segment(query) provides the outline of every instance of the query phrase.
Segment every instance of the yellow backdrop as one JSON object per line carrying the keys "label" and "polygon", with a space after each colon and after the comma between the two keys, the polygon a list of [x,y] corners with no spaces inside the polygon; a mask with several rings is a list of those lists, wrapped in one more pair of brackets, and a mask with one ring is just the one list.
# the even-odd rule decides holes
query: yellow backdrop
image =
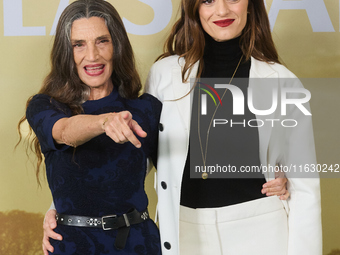
{"label": "yellow backdrop", "polygon": [[[40,254],[42,216],[50,205],[51,197],[47,184],[44,180],[41,189],[37,187],[32,163],[28,160],[23,145],[14,150],[18,137],[16,126],[24,111],[27,98],[38,91],[49,68],[49,54],[53,39],[52,35],[57,14],[70,1],[60,0],[2,0],[0,7],[0,89],[0,142],[0,254]],[[273,28],[273,36],[283,63],[299,77],[310,78],[335,78],[340,76],[340,43],[339,20],[339,1],[331,0],[266,0],[267,7]],[[135,51],[139,70],[144,81],[150,67],[157,56],[161,53],[164,40],[178,13],[180,0],[159,0],[158,5],[149,0],[109,0],[117,9],[128,26],[129,36]],[[338,133],[340,104],[337,96],[340,95],[340,83],[336,82],[331,84],[306,85],[312,94],[311,106],[313,115],[318,163],[340,164],[340,137]],[[324,254],[329,254],[332,250],[340,249],[340,198],[340,179],[325,179],[321,180],[322,195]],[[157,200],[153,187],[153,173],[147,177],[146,186],[150,201],[150,209],[153,217]],[[17,247],[20,242],[23,247]]]}

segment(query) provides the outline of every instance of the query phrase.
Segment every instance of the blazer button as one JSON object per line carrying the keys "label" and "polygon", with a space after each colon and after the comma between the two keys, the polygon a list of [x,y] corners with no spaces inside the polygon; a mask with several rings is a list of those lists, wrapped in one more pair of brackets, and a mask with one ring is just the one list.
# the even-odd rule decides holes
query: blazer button
{"label": "blazer button", "polygon": [[159,123],[159,131],[161,131],[161,133],[164,129],[164,127],[162,123]]}
{"label": "blazer button", "polygon": [[168,250],[172,249],[171,248],[171,244],[169,242],[165,242],[164,245],[164,247]]}
{"label": "blazer button", "polygon": [[166,182],[162,181],[161,184],[162,187],[165,191],[167,189],[167,185]]}

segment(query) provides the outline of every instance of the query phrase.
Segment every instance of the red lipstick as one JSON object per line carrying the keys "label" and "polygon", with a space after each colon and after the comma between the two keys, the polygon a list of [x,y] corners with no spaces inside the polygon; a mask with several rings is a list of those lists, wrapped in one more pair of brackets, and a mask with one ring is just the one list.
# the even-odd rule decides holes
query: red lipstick
{"label": "red lipstick", "polygon": [[222,20],[214,21],[213,23],[221,27],[227,27],[231,25],[235,20],[236,19],[226,19]]}
{"label": "red lipstick", "polygon": [[92,65],[86,65],[84,68],[86,74],[90,76],[97,76],[101,75],[104,71],[105,67],[105,65],[101,64],[94,64]]}

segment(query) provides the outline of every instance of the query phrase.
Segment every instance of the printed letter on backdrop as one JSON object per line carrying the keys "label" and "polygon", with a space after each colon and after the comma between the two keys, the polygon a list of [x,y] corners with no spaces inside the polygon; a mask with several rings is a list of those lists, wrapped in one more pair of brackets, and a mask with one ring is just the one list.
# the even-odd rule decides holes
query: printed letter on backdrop
{"label": "printed letter on backdrop", "polygon": [[271,26],[271,30],[273,30],[278,14],[280,10],[294,10],[294,9],[298,10],[305,9],[307,13],[309,19],[313,30],[313,32],[335,32],[334,28],[332,24],[327,10],[325,4],[323,0],[293,0],[289,1],[281,0],[273,0],[269,14],[268,13]]}
{"label": "printed letter on backdrop", "polygon": [[57,24],[62,12],[63,12],[64,9],[68,6],[69,2],[69,0],[60,0],[59,6],[55,17],[53,25],[51,30],[50,35],[55,35]]}
{"label": "printed letter on backdrop", "polygon": [[43,36],[46,34],[45,29],[46,31],[45,27],[24,27],[23,24],[23,15],[22,0],[3,0],[4,27],[4,36]]}
{"label": "printed letter on backdrop", "polygon": [[149,35],[157,33],[161,31],[167,26],[170,21],[172,14],[172,1],[170,0],[138,0],[150,6],[154,11],[154,18],[152,22],[146,25],[137,25],[129,21],[125,18],[123,18],[123,21],[126,28],[127,32],[136,35]]}

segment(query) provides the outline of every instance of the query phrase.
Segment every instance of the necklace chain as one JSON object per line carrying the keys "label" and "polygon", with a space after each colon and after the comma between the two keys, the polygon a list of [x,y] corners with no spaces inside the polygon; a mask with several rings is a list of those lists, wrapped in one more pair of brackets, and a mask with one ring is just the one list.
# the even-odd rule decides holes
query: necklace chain
{"label": "necklace chain", "polygon": [[[201,139],[200,128],[200,112],[199,108],[200,104],[200,91],[199,89],[198,98],[198,135],[201,152],[203,164],[203,171],[206,171],[202,173],[202,179],[206,179],[208,178],[208,174],[206,170],[206,163],[207,153],[208,143],[211,125],[217,111],[219,107],[220,103],[220,100],[218,103],[215,109],[212,117],[209,124],[206,137],[206,144],[204,153]],[[243,57],[242,55],[235,70],[229,82],[229,86],[230,85],[239,67]],[[227,88],[226,88],[221,98],[221,102],[222,101],[227,91]]]}

